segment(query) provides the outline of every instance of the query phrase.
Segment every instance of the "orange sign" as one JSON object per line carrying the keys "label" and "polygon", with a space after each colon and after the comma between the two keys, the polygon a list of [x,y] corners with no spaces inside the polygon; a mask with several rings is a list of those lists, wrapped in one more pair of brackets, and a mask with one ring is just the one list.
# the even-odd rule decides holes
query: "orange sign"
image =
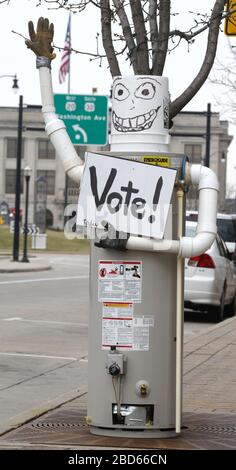
{"label": "orange sign", "polygon": [[231,36],[236,36],[236,0],[227,0],[226,12],[228,12],[232,11],[232,13],[226,19],[225,17],[224,31],[226,35]]}

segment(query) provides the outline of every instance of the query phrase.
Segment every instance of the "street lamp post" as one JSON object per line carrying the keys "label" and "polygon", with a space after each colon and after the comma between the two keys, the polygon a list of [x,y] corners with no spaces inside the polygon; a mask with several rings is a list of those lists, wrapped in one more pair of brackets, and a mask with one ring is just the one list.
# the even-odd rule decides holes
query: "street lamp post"
{"label": "street lamp post", "polygon": [[211,130],[211,105],[209,102],[207,105],[207,114],[206,133],[206,146],[205,161],[205,165],[206,167],[210,167],[210,148]]}
{"label": "street lamp post", "polygon": [[13,83],[12,88],[14,92],[17,92],[19,88],[18,83],[17,75],[15,74],[16,75],[7,74],[3,75],[0,75],[0,79],[3,78],[13,78]]}
{"label": "street lamp post", "polygon": [[29,194],[29,184],[30,180],[31,170],[29,166],[26,166],[24,170],[24,174],[26,185],[25,207],[25,212],[24,229],[24,233],[23,252],[23,256],[21,261],[24,262],[29,262],[29,260],[27,254],[27,245],[28,225],[28,214]]}
{"label": "street lamp post", "polygon": [[13,250],[13,261],[19,261],[19,240],[20,218],[20,207],[21,185],[21,166],[22,144],[22,134],[23,112],[23,97],[21,94],[19,97],[18,124],[17,148],[16,178],[15,185],[15,220],[14,227]]}
{"label": "street lamp post", "polygon": [[[21,158],[22,136],[22,126],[23,104],[23,98],[21,95],[19,98],[18,127],[17,148],[16,178],[15,183],[15,215],[14,226],[13,249],[13,261],[19,261],[19,235],[20,213],[20,200],[21,178]],[[18,83],[17,75],[6,74],[0,75],[0,79],[5,78],[13,78],[13,83],[12,88],[14,92],[17,92],[19,88]]]}

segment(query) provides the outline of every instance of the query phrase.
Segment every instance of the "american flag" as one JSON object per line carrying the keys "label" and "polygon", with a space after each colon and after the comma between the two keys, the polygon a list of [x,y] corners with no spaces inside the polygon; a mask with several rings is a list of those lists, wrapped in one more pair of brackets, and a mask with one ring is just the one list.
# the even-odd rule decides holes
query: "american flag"
{"label": "american flag", "polygon": [[70,56],[71,50],[70,52],[71,46],[71,13],[69,16],[64,46],[60,65],[59,72],[59,82],[60,84],[64,82],[66,78],[66,75],[69,73],[70,69]]}

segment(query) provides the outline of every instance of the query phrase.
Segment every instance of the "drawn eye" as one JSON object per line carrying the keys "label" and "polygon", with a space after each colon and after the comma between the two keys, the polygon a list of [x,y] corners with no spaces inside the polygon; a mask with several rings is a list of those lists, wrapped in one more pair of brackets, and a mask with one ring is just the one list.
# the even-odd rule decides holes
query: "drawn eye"
{"label": "drawn eye", "polygon": [[156,90],[155,86],[150,82],[145,82],[138,87],[135,92],[135,96],[136,98],[147,99],[151,99],[154,97]]}
{"label": "drawn eye", "polygon": [[117,83],[114,89],[114,99],[116,99],[120,101],[122,101],[128,98],[130,94],[129,90],[121,83]]}

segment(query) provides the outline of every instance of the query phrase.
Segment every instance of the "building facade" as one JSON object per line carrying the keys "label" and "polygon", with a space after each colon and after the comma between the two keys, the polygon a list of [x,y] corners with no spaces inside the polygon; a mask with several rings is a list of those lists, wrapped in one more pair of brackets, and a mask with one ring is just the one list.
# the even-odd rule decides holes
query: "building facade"
{"label": "building facade", "polygon": [[[21,177],[21,208],[24,213],[25,196],[24,167],[29,166],[32,171],[29,190],[29,223],[33,223],[35,219],[35,189],[37,179],[41,177],[46,181],[46,225],[55,229],[62,229],[64,222],[64,208],[66,203],[76,203],[78,198],[78,189],[72,181],[66,180],[63,167],[45,133],[41,110],[40,106],[29,106],[24,107],[23,114]],[[0,204],[3,202],[7,203],[10,209],[14,209],[15,199],[15,187],[16,165],[18,120],[18,108],[2,107],[0,111]],[[192,163],[204,163],[206,150],[206,112],[182,112],[175,118],[171,133],[170,152],[186,154]],[[211,113],[210,154],[210,166],[217,176],[220,183],[220,189],[218,209],[223,212],[225,203],[227,151],[232,138],[228,133],[228,122],[220,120],[218,113]],[[197,209],[196,189],[192,188],[189,192],[187,199],[187,208]],[[86,148],[77,146],[76,149],[83,158]],[[65,187],[67,188],[65,197]]]}
{"label": "building facade", "polygon": [[[181,111],[174,120],[174,124],[170,132],[172,136],[170,146],[170,152],[182,153],[188,156],[191,163],[200,164],[206,164],[206,145],[208,137],[210,142],[209,163],[210,168],[214,171],[218,178],[220,189],[218,199],[218,211],[225,211],[226,183],[226,172],[228,148],[231,142],[233,137],[228,134],[228,122],[220,119],[219,113],[210,112],[210,133],[207,137],[207,132],[206,121],[207,117],[205,112]],[[197,189],[191,188],[187,197],[187,209],[197,209]]]}

